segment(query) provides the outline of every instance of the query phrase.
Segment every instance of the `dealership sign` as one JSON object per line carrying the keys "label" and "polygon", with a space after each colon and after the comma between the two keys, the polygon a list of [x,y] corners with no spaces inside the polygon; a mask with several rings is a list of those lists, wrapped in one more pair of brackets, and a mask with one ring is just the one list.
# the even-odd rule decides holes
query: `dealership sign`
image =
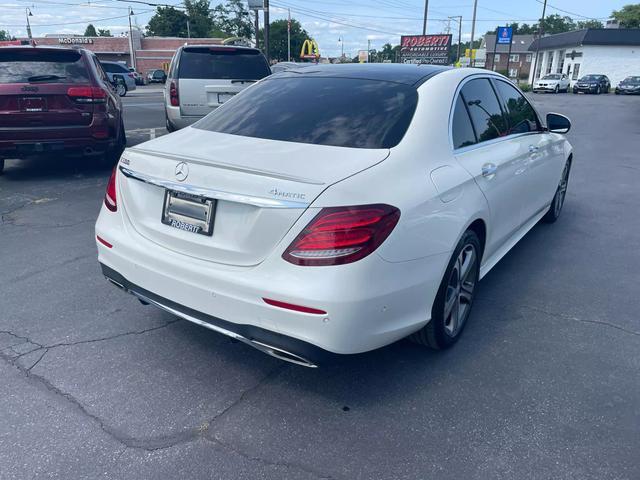
{"label": "dealership sign", "polygon": [[85,37],[61,37],[58,39],[60,44],[93,44],[94,42],[95,41],[91,38]]}
{"label": "dealership sign", "polygon": [[401,37],[401,49],[400,54],[402,63],[448,65],[450,62],[449,54],[452,38],[452,34],[440,34],[438,35],[407,35]]}

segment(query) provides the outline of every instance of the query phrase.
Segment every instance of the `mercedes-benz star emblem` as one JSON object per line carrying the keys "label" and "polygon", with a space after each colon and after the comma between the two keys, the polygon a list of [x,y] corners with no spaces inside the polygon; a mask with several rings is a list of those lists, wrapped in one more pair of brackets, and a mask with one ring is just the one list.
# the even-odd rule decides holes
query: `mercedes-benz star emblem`
{"label": "mercedes-benz star emblem", "polygon": [[188,176],[189,172],[189,168],[188,164],[184,162],[181,162],[176,165],[174,173],[177,180],[181,182],[185,180]]}

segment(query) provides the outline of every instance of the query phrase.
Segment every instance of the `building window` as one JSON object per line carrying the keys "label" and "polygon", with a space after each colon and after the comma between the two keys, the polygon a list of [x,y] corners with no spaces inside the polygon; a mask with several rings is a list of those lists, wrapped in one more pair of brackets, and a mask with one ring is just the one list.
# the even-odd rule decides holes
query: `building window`
{"label": "building window", "polygon": [[580,63],[575,63],[574,66],[573,71],[572,80],[577,80],[579,77]]}
{"label": "building window", "polygon": [[565,59],[565,50],[561,50],[559,53],[559,57],[558,64],[556,71],[556,73],[562,73],[563,71]]}
{"label": "building window", "polygon": [[495,54],[494,57],[494,62],[499,62],[501,61],[501,57],[500,54]]}
{"label": "building window", "polygon": [[527,62],[531,63],[532,61],[532,54],[526,54],[526,60],[525,58],[526,62]]}
{"label": "building window", "polygon": [[509,58],[509,61],[512,62],[519,62],[519,54],[511,54]]}
{"label": "building window", "polygon": [[510,68],[509,71],[509,77],[512,78],[517,78],[518,76],[518,69],[516,68]]}
{"label": "building window", "polygon": [[567,64],[567,66],[566,73],[568,77],[571,71],[571,64]]}
{"label": "building window", "polygon": [[549,52],[547,58],[547,64],[545,70],[545,74],[550,74],[552,71],[552,67],[553,63],[554,55],[555,52]]}

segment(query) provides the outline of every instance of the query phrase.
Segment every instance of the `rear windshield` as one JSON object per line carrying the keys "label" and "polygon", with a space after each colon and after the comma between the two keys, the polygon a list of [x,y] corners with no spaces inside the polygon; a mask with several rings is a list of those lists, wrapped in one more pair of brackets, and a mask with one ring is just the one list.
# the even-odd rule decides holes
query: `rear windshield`
{"label": "rear windshield", "polygon": [[579,80],[584,81],[597,81],[601,79],[603,77],[599,75],[588,75],[583,77]]}
{"label": "rear windshield", "polygon": [[179,78],[188,79],[227,79],[250,80],[259,80],[271,74],[269,67],[263,55],[257,50],[210,48],[189,48],[183,50],[179,63]]}
{"label": "rear windshield", "polygon": [[124,65],[116,63],[102,62],[101,63],[101,67],[102,65],[104,71],[106,72],[113,73],[129,73],[129,69]]}
{"label": "rear windshield", "polygon": [[33,49],[2,51],[0,48],[0,84],[23,83],[89,83],[89,74],[81,54],[73,50],[63,51],[49,51]]}
{"label": "rear windshield", "polygon": [[195,125],[198,129],[237,135],[283,141],[358,148],[390,148],[398,144],[404,135],[410,123],[417,104],[417,91],[411,86],[391,82],[344,78],[273,78],[267,79],[247,89],[230,100]]}

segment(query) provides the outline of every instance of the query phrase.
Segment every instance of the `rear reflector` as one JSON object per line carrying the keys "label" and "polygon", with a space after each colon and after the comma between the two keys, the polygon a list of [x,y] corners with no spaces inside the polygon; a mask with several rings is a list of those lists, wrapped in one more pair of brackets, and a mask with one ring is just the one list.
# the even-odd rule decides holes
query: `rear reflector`
{"label": "rear reflector", "polygon": [[107,94],[102,88],[98,87],[82,86],[84,87],[70,87],[67,91],[67,95],[75,101],[79,103],[105,103],[106,101]]}
{"label": "rear reflector", "polygon": [[108,182],[104,199],[104,203],[107,209],[112,212],[116,212],[117,210],[116,182],[117,170],[117,164],[113,170]]}
{"label": "rear reflector", "polygon": [[112,248],[114,246],[99,236],[96,236],[96,238],[98,241],[99,242],[108,248]]}
{"label": "rear reflector", "polygon": [[322,310],[308,307],[297,305],[275,300],[264,298],[263,299],[264,302],[272,306],[304,313],[314,314],[321,315],[325,315],[326,312]]}
{"label": "rear reflector", "polygon": [[367,256],[378,248],[394,229],[400,217],[400,211],[395,207],[382,204],[358,206],[323,208],[318,214],[296,238],[282,255],[285,260],[296,265],[309,266],[324,266],[351,263]]}

